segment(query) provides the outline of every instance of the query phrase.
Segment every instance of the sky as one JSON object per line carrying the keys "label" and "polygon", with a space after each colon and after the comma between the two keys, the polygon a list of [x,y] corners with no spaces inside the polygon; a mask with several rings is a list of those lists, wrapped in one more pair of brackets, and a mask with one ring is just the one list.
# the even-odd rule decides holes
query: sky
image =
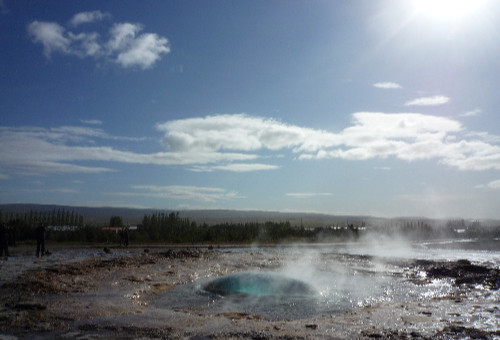
{"label": "sky", "polygon": [[0,0],[0,203],[25,203],[165,209],[237,209],[391,217],[406,216],[438,218],[500,219],[500,20],[500,2],[492,0],[425,0],[199,1],[36,1]]}

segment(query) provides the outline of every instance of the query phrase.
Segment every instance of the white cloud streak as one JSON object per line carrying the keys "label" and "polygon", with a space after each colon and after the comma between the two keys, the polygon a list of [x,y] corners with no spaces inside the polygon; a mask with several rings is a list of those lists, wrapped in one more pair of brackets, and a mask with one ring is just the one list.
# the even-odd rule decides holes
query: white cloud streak
{"label": "white cloud streak", "polygon": [[249,172],[254,171],[275,170],[281,168],[277,165],[273,165],[258,163],[231,163],[233,164],[228,164],[212,166],[196,166],[191,168],[192,171],[199,172],[209,172],[219,170],[237,172]]}
{"label": "white cloud streak", "polygon": [[92,119],[89,120],[81,119],[80,122],[85,124],[96,125],[101,125],[104,123],[100,120]]}
{"label": "white cloud streak", "polygon": [[177,185],[171,186],[141,185],[135,185],[131,188],[137,191],[116,193],[112,195],[128,196],[139,196],[157,198],[164,198],[180,200],[191,200],[211,203],[223,200],[229,200],[242,197],[236,192],[220,188],[208,187],[186,186],[181,186]]}
{"label": "white cloud streak", "polygon": [[384,89],[401,89],[402,87],[402,86],[396,83],[392,82],[379,82],[372,85],[375,86],[373,87]]}
{"label": "white cloud streak", "polygon": [[500,180],[497,180],[489,182],[486,186],[491,189],[498,190],[500,190]]}
{"label": "white cloud streak", "polygon": [[308,192],[304,193],[286,193],[285,195],[289,197],[302,199],[305,198],[317,197],[326,196],[331,196],[334,194],[330,193],[311,193]]}
{"label": "white cloud streak", "polygon": [[[207,153],[202,155],[177,152],[160,152],[145,154],[119,150],[108,146],[94,146],[100,140],[126,140],[137,141],[141,138],[132,138],[107,135],[103,130],[94,128],[65,126],[56,128],[48,129],[33,127],[22,127],[18,128],[0,127],[0,168],[9,169],[14,174],[21,170],[26,174],[36,175],[50,173],[99,173],[113,171],[115,169],[91,165],[78,165],[73,163],[77,162],[100,163],[104,162],[109,163],[113,162],[133,164],[174,165],[186,165],[216,163],[224,163],[238,161],[246,161],[256,159],[256,155],[232,153]],[[236,166],[237,170],[231,171],[241,171],[245,166]],[[260,170],[264,169],[264,165],[260,165]],[[224,170],[232,170],[230,166]],[[250,165],[246,171],[250,171]]]}
{"label": "white cloud streak", "polygon": [[104,13],[100,11],[93,11],[89,12],[83,12],[75,14],[71,20],[70,19],[70,24],[74,27],[76,27],[82,24],[85,24],[103,20],[103,19],[111,17],[112,16],[108,13]]}
{"label": "white cloud streak", "polygon": [[482,110],[478,108],[473,110],[465,112],[466,113],[461,114],[461,116],[466,117],[472,117],[479,116],[482,112]]}
{"label": "white cloud streak", "polygon": [[445,96],[439,95],[435,96],[427,97],[423,97],[408,101],[405,104],[405,106],[433,106],[445,104],[449,102],[450,98]]}
{"label": "white cloud streak", "polygon": [[[21,172],[35,174],[70,172],[95,173],[115,171],[110,165],[116,163],[168,166],[173,165],[183,165],[192,171],[228,171],[239,172],[276,170],[280,168],[284,156],[303,161],[337,159],[356,161],[391,158],[410,162],[433,159],[442,164],[462,170],[500,170],[500,155],[499,138],[485,133],[467,133],[461,123],[452,119],[416,113],[401,113],[357,112],[352,115],[352,124],[341,131],[334,132],[291,125],[272,119],[240,114],[211,116],[170,121],[156,125],[157,130],[164,134],[163,143],[166,149],[150,153],[139,153],[107,146],[105,141],[148,141],[140,138],[112,136],[99,128],[83,126],[65,126],[48,129],[33,127],[22,127],[16,128],[0,127],[0,168],[5,176],[13,176]],[[268,162],[256,161],[260,159],[272,160]]]}
{"label": "white cloud streak", "polygon": [[[116,23],[110,28],[106,42],[98,32],[82,32],[78,33],[67,31],[65,27],[55,22],[48,22],[34,21],[27,25],[27,30],[34,42],[42,44],[45,56],[49,59],[54,52],[66,55],[74,55],[81,58],[90,57],[100,60],[109,60],[125,68],[138,67],[145,69],[150,68],[161,59],[163,55],[168,54],[170,49],[168,40],[154,33],[140,33],[143,29],[142,24],[126,23]],[[76,14],[69,22],[74,29],[82,24],[90,24],[95,21],[103,19],[111,15],[98,11],[86,12]]]}

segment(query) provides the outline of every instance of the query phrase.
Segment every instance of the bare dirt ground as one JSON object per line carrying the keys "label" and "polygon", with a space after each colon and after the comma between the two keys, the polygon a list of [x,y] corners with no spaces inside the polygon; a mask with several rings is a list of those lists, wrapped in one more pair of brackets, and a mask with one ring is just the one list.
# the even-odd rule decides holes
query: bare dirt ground
{"label": "bare dirt ground", "polygon": [[446,278],[454,281],[457,288],[451,295],[411,301],[395,301],[383,302],[348,311],[318,315],[301,319],[270,320],[260,315],[236,312],[207,312],[207,308],[161,308],[153,302],[175,287],[191,283],[203,278],[220,276],[250,268],[272,270],[282,265],[284,259],[279,256],[257,249],[248,257],[226,249],[190,248],[152,248],[138,247],[126,249],[117,248],[107,249],[56,249],[51,256],[36,260],[27,248],[11,251],[14,257],[6,261],[0,260],[0,339],[255,339],[500,339],[499,270],[465,261],[441,262],[412,260],[405,263],[399,263],[407,279],[418,284],[428,284],[433,278]]}

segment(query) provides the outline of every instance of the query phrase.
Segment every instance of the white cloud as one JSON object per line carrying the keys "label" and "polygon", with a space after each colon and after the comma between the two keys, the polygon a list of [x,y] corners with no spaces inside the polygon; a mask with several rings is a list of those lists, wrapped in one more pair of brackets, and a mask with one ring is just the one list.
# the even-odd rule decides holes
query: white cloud
{"label": "white cloud", "polygon": [[28,25],[27,31],[32,37],[34,41],[42,44],[44,48],[44,53],[47,58],[50,58],[51,54],[54,52],[70,53],[71,40],[65,36],[65,29],[60,25],[56,23],[34,21]]}
{"label": "white cloud", "polygon": [[[459,139],[460,134],[464,129],[459,122],[448,118],[414,113],[398,113],[392,114],[368,112],[353,113],[353,124],[338,133],[334,133],[284,124],[276,120],[250,116],[242,114],[209,116],[202,118],[194,118],[172,121],[157,125],[157,128],[165,133],[164,144],[170,152],[177,153],[182,157],[195,160],[205,156],[205,160],[194,164],[217,163],[216,157],[226,156],[226,161],[237,161],[233,157],[246,155],[258,158],[258,153],[263,150],[274,151],[288,149],[300,159],[304,160],[337,158],[351,160],[362,160],[392,157],[408,161],[435,159],[444,164],[464,170],[500,169],[500,151],[497,146],[484,141]],[[197,170],[209,170],[202,167]]]}
{"label": "white cloud", "polygon": [[316,149],[322,145],[336,143],[329,138],[338,139],[335,135],[318,130],[303,128],[282,123],[273,119],[267,119],[240,114],[224,115],[208,116],[203,118],[195,118],[172,121],[157,125],[157,129],[165,132],[164,143],[169,150],[175,152],[222,152],[226,150],[253,151],[262,149],[277,150],[287,148]]}
{"label": "white cloud", "polygon": [[135,185],[131,188],[138,191],[126,193],[116,193],[117,195],[126,196],[143,196],[157,198],[166,198],[182,200],[190,200],[206,202],[214,202],[222,200],[228,200],[238,198],[240,197],[237,192],[220,188],[208,187],[186,186],[180,186],[178,185],[170,186],[140,185]]}
{"label": "white cloud", "polygon": [[498,190],[500,190],[500,180],[494,180],[496,181],[492,181],[487,184],[487,187],[491,189]]}
{"label": "white cloud", "polygon": [[[56,173],[97,173],[113,171],[113,169],[96,166],[88,166],[71,164],[76,161],[97,160],[104,160],[106,155],[110,155],[112,149],[105,147],[70,146],[70,144],[87,143],[90,138],[101,138],[106,137],[105,133],[98,129],[78,128],[65,127],[50,129],[28,127],[14,128],[8,128],[2,127],[0,131],[0,152],[1,156],[0,163],[1,167],[12,171],[21,170],[29,174]],[[115,159],[119,156],[114,154]]]}
{"label": "white cloud", "polygon": [[466,117],[472,117],[480,115],[482,112],[483,111],[479,108],[473,110],[465,112],[466,113],[461,114],[461,116]]}
{"label": "white cloud", "polygon": [[119,24],[115,24],[110,30],[111,37],[108,42],[107,45],[110,50],[119,50],[119,51],[127,49],[132,43],[135,39],[138,32],[139,32],[143,29],[142,25],[129,23],[121,23]]}
{"label": "white cloud", "polygon": [[[111,168],[104,168],[93,164],[97,162],[113,162],[135,164],[173,165],[186,165],[216,163],[239,162],[253,160],[257,155],[237,153],[221,153],[209,152],[202,154],[193,153],[189,154],[178,152],[160,152],[144,154],[127,151],[118,150],[109,146],[94,146],[102,140],[127,140],[136,141],[142,139],[107,135],[103,130],[94,128],[65,126],[49,129],[30,127],[22,127],[18,128],[0,127],[0,168],[16,174],[21,170],[26,174],[65,173],[97,173],[115,171]],[[87,162],[93,165],[78,165],[74,162]],[[258,170],[264,170],[265,165],[260,165]],[[246,171],[250,171],[251,165],[247,165]],[[240,172],[246,166],[240,166]],[[234,172],[239,167],[235,166]],[[267,168],[272,169],[273,165]],[[253,165],[256,170],[257,165]]]}
{"label": "white cloud", "polygon": [[[163,143],[166,150],[158,150],[148,153],[139,153],[106,145],[110,141],[148,141],[143,138],[113,136],[98,128],[86,126],[64,126],[51,128],[23,127],[16,128],[0,127],[0,167],[4,175],[10,176],[22,173],[36,174],[66,172],[100,173],[115,170],[108,166],[103,168],[102,163],[150,164],[163,166],[174,165],[184,165],[193,171],[228,171],[239,172],[275,170],[281,167],[281,163],[273,164],[285,157],[306,161],[324,159],[364,160],[390,157],[406,161],[431,160],[462,170],[475,170],[500,169],[500,138],[483,133],[467,133],[461,123],[452,119],[415,113],[401,113],[359,112],[352,115],[352,124],[341,131],[331,132],[286,124],[273,119],[251,116],[243,114],[221,115],[175,120],[156,125],[156,129],[164,133]],[[262,162],[257,159],[273,160],[271,162]]]}
{"label": "white cloud", "polygon": [[405,106],[432,106],[445,104],[449,102],[450,98],[445,96],[437,95],[438,96],[424,97],[418,98],[407,102],[406,101]]}
{"label": "white cloud", "polygon": [[[42,44],[44,48],[44,54],[48,59],[55,52],[67,55],[74,55],[81,58],[90,57],[101,60],[110,60],[125,68],[136,67],[146,69],[151,67],[170,51],[169,43],[167,39],[154,33],[147,33],[139,34],[143,29],[142,24],[124,23],[115,23],[106,34],[110,35],[106,42],[99,33],[91,31],[75,33],[67,30],[60,24],[53,22],[44,22],[34,21],[26,27],[34,42]],[[84,23],[90,23],[111,16],[99,11],[79,13],[71,19],[70,24],[73,28]]]}
{"label": "white cloud", "polygon": [[83,58],[89,56],[94,57],[98,57],[105,56],[99,41],[100,35],[94,32],[92,33],[86,33],[74,34],[69,31],[68,36],[72,42],[71,50],[67,52]]}
{"label": "white cloud", "polygon": [[70,25],[74,26],[75,27],[84,24],[102,20],[111,16],[111,15],[107,13],[103,13],[100,11],[92,11],[90,12],[83,12],[75,14],[71,20],[70,21]]}
{"label": "white cloud", "polygon": [[191,168],[192,171],[201,172],[209,172],[219,170],[235,172],[249,172],[253,171],[274,170],[281,168],[276,165],[265,164],[259,163],[231,163],[233,164],[228,164],[212,166],[196,166]]}
{"label": "white cloud", "polygon": [[101,120],[93,119],[88,120],[80,119],[80,122],[85,124],[96,125],[101,125],[104,123]]}
{"label": "white cloud", "polygon": [[46,190],[49,192],[54,192],[66,194],[75,194],[79,193],[79,191],[71,188],[59,188],[55,189]]}
{"label": "white cloud", "polygon": [[169,53],[170,49],[168,46],[168,40],[157,35],[149,33],[150,34],[143,34],[132,40],[129,46],[120,53],[119,53],[115,61],[124,67],[139,66],[144,69],[151,67],[154,63],[160,59],[163,53]]}
{"label": "white cloud", "polygon": [[466,134],[466,136],[469,138],[476,138],[486,142],[489,144],[491,144],[500,143],[500,136],[498,135],[489,134],[488,132],[471,132]]}
{"label": "white cloud", "polygon": [[378,88],[385,89],[401,89],[402,87],[402,86],[396,83],[392,82],[381,82],[373,84],[373,86]]}
{"label": "white cloud", "polygon": [[331,196],[334,194],[330,193],[315,193],[305,192],[303,193],[286,193],[285,195],[289,197],[298,198],[302,199],[303,198],[317,197],[326,196]]}

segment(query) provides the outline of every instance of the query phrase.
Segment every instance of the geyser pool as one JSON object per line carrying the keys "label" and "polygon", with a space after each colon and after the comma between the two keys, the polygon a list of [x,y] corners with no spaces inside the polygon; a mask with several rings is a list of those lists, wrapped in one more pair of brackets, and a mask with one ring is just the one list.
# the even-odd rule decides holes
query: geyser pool
{"label": "geyser pool", "polygon": [[312,285],[303,281],[275,272],[252,271],[236,273],[210,279],[206,278],[189,284],[176,286],[175,289],[170,290],[152,303],[159,307],[166,306],[180,310],[195,310],[206,313],[215,314],[229,312],[248,313],[274,320],[295,319],[303,318],[317,314],[320,295]]}
{"label": "geyser pool", "polygon": [[249,272],[233,274],[218,278],[206,284],[203,288],[209,292],[222,295],[237,294],[242,294],[252,296],[311,296],[316,294],[316,291],[308,284],[302,281],[277,274],[278,273]]}
{"label": "geyser pool", "polygon": [[317,291],[309,284],[303,281],[296,279],[274,272],[242,272],[220,277],[207,282],[200,287],[201,291],[214,298],[213,303],[218,306],[222,310],[235,311],[256,314],[271,319],[295,319],[315,314],[317,310],[317,299],[319,295]]}
{"label": "geyser pool", "polygon": [[[405,301],[423,298],[446,296],[454,289],[446,280],[423,285],[415,283],[408,279],[405,261],[400,265],[375,256],[358,255],[358,248],[355,254],[349,254],[347,246],[330,244],[314,247],[308,244],[305,250],[283,247],[255,249],[243,248],[234,248],[216,253],[217,256],[192,271],[191,282],[175,284],[174,288],[160,294],[150,303],[158,308],[166,308],[189,313],[195,311],[200,314],[215,315],[223,313],[248,313],[274,320],[309,318],[315,315],[337,313],[383,302],[398,300]],[[180,273],[189,272],[190,266],[182,269],[171,269],[181,279]],[[429,256],[427,248],[422,254]]]}

